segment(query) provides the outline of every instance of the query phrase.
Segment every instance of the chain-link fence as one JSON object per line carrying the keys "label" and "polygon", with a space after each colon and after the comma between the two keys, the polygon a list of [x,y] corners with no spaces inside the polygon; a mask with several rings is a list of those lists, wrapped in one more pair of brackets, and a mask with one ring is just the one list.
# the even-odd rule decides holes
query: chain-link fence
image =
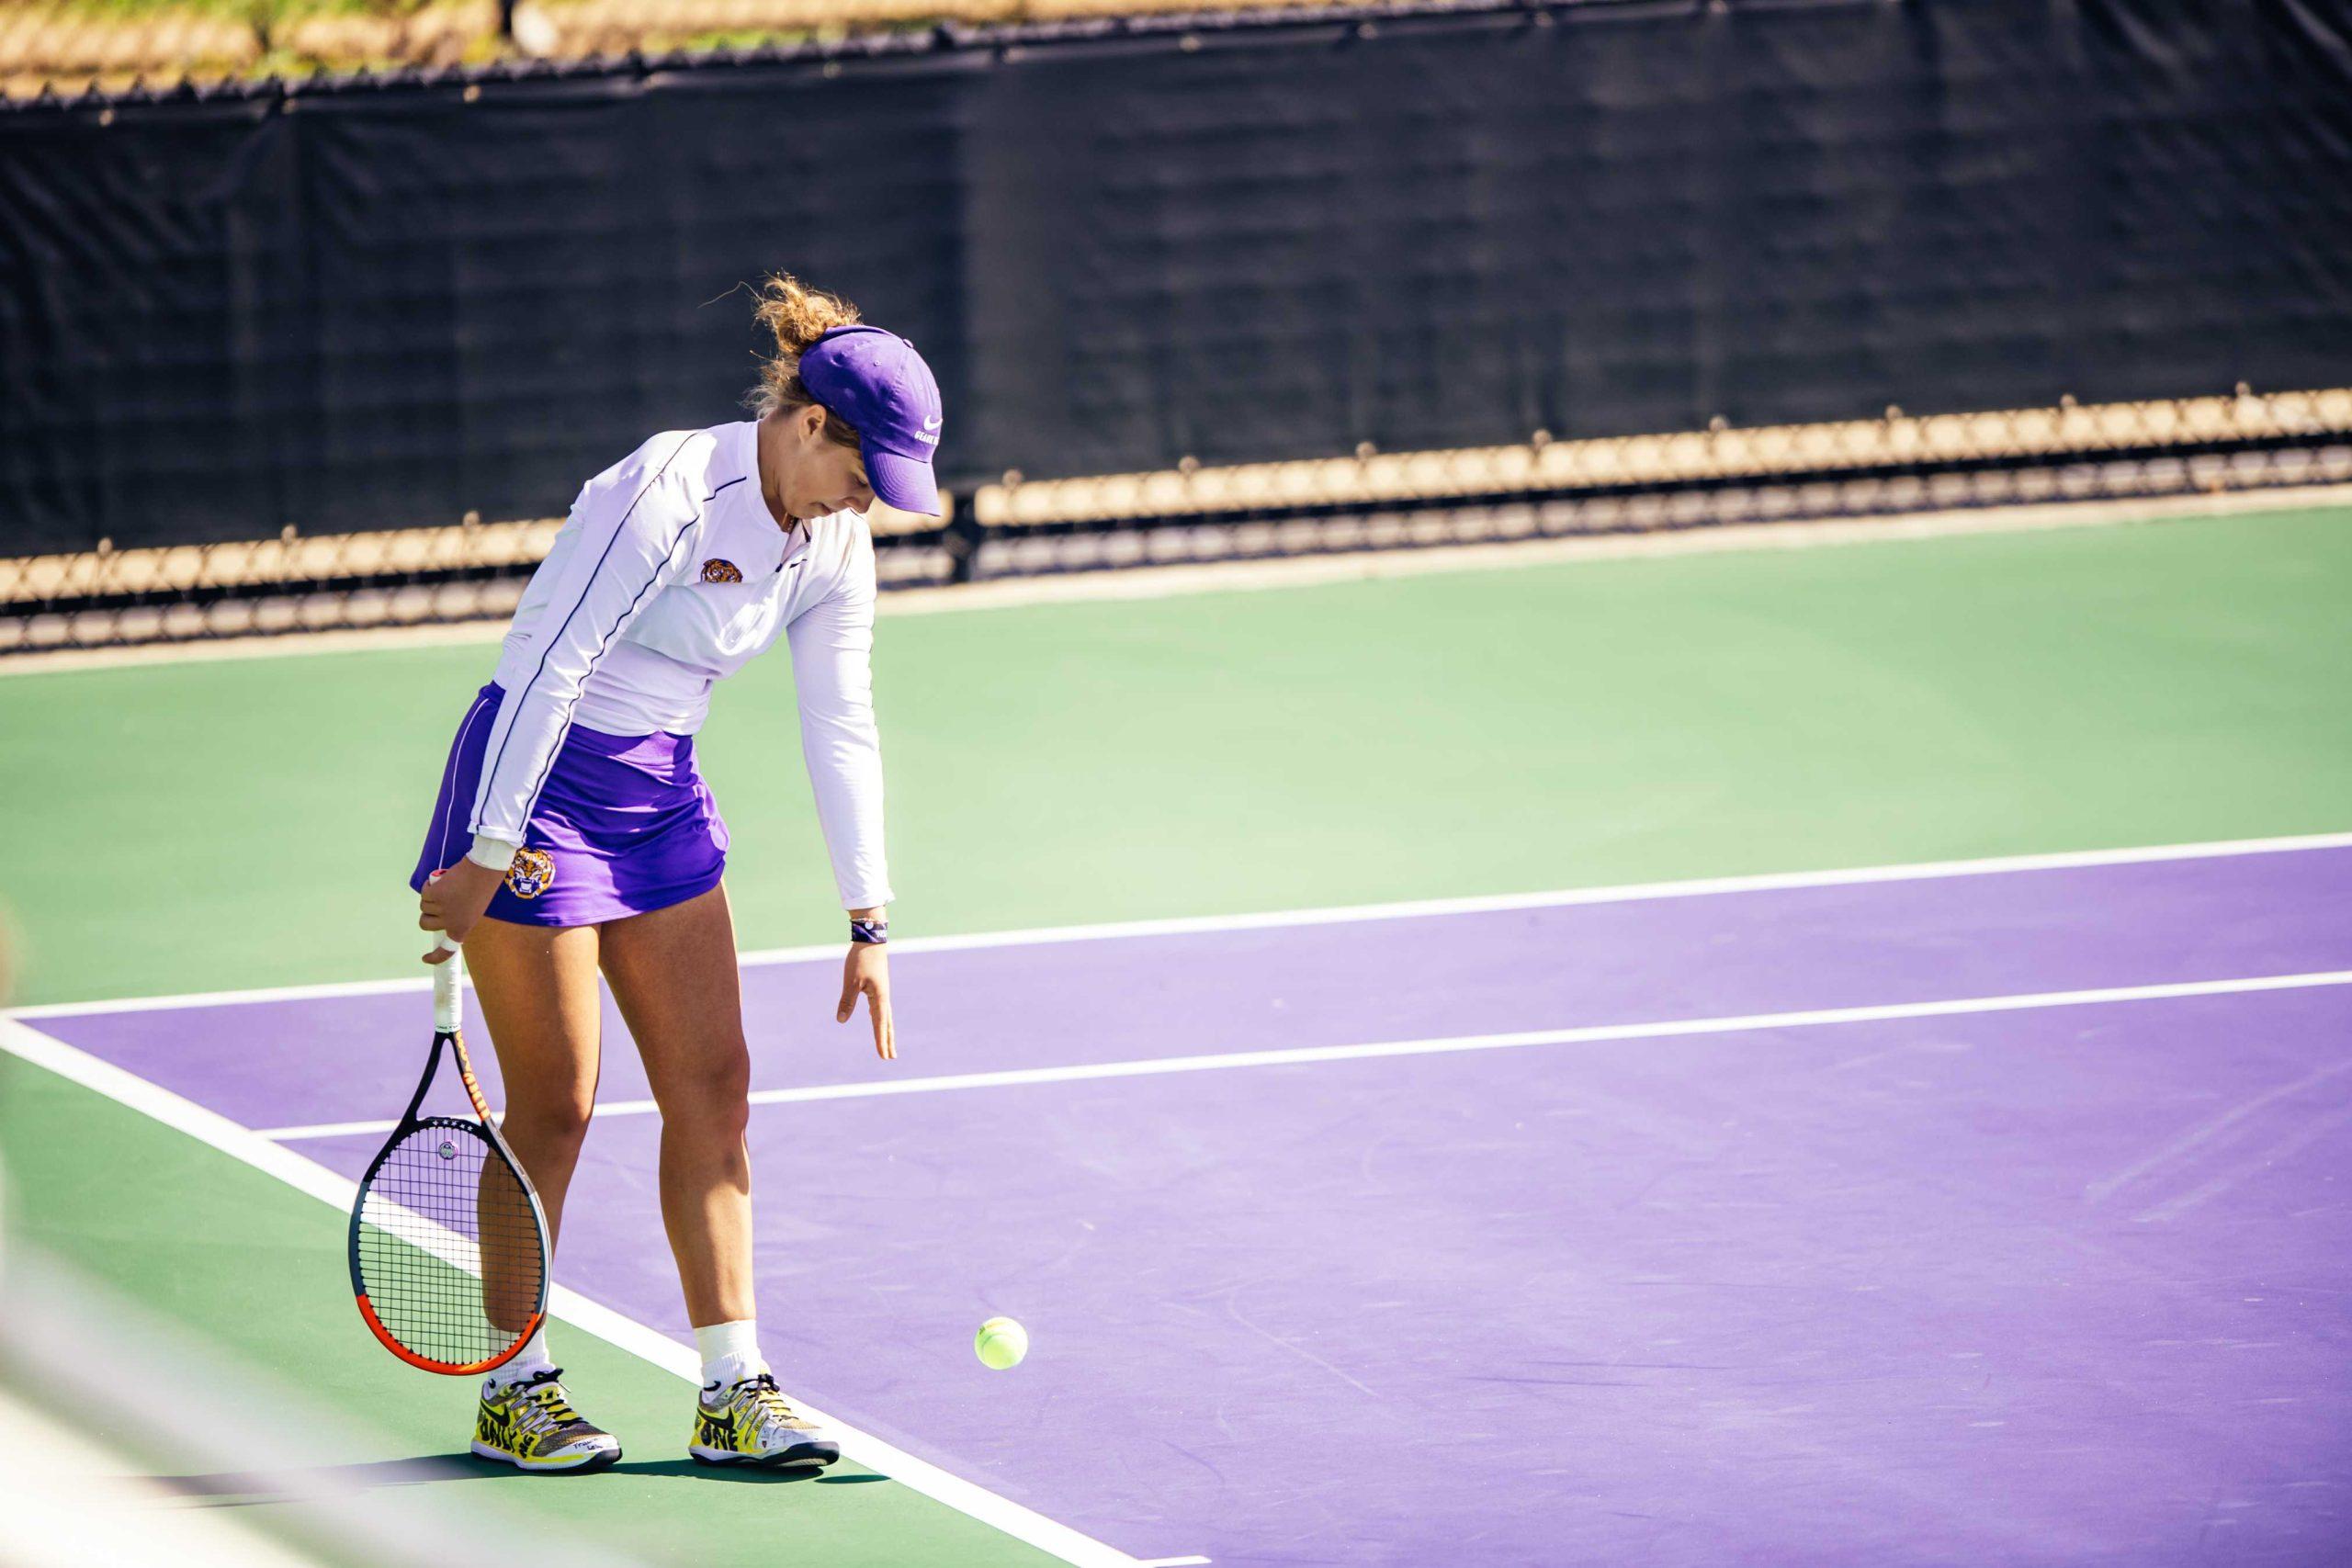
{"label": "chain-link fence", "polygon": [[[884,589],[1132,567],[2054,502],[2098,501],[2352,482],[2352,388],[1912,418],[1892,409],[1880,420],[1566,442],[1544,435],[1510,446],[1333,458],[1025,483],[1011,473],[939,522],[876,511],[872,519]],[[0,559],[0,653],[470,621],[509,615],[561,520],[481,523],[212,545]]]}

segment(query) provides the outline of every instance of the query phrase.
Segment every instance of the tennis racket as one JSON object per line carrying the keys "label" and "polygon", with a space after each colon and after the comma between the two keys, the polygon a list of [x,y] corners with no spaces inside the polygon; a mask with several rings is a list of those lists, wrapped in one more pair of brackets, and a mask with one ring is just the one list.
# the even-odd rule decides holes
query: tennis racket
{"label": "tennis racket", "polygon": [[[537,1194],[490,1116],[460,1035],[460,1002],[463,960],[457,944],[443,935],[439,945],[451,955],[434,970],[435,1033],[425,1069],[400,1122],[363,1178],[349,1227],[349,1264],[357,1306],[369,1329],[392,1354],[413,1366],[448,1375],[479,1374],[505,1363],[531,1337],[544,1319],[550,1275],[547,1224]],[[474,1118],[418,1115],[447,1048],[473,1109]]]}

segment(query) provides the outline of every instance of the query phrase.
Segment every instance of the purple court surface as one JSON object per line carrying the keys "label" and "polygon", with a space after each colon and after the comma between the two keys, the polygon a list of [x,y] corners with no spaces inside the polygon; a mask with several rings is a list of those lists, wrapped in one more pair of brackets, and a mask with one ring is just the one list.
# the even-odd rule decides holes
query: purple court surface
{"label": "purple court surface", "polygon": [[[902,1060],[875,1061],[865,1022],[832,1024],[837,960],[746,967],[754,1089],[776,1092],[752,1111],[763,1325],[782,1380],[829,1412],[1140,1558],[1201,1555],[1216,1564],[2346,1563],[2352,1551],[2352,848],[2324,849],[903,953],[895,962]],[[43,1017],[37,1027],[259,1130],[390,1118],[413,1081],[422,998],[411,992]],[[659,1217],[644,1076],[614,1018],[599,1121],[570,1202],[559,1274],[582,1293],[684,1339],[684,1315]],[[992,1374],[970,1352],[973,1326],[1001,1312],[1030,1327],[1030,1360]],[[295,1132],[287,1145],[356,1177],[382,1134]],[[1385,1043],[1394,1051],[1173,1069],[1184,1058]],[[1432,1043],[1530,1032],[1537,1039],[1440,1050]],[[1012,1074],[889,1093],[895,1080]],[[340,1290],[341,1254],[320,1260],[320,1292]]]}

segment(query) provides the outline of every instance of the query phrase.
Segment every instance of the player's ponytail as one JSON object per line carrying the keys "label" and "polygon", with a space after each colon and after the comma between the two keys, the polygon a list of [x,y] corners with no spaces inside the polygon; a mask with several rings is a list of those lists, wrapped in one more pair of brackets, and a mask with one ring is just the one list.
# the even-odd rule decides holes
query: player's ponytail
{"label": "player's ponytail", "polygon": [[[766,278],[758,290],[755,319],[775,335],[775,353],[762,363],[760,383],[746,396],[745,404],[758,417],[797,410],[815,402],[798,376],[799,356],[828,331],[861,321],[858,308],[839,297],[811,288],[788,274],[775,274]],[[856,446],[859,433],[829,410],[826,434],[839,445]]]}

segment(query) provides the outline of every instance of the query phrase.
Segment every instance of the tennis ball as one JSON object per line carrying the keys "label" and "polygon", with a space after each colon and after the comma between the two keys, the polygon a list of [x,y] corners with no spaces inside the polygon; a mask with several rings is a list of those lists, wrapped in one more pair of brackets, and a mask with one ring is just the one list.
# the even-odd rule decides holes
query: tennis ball
{"label": "tennis ball", "polygon": [[976,1335],[975,1348],[980,1361],[993,1370],[1007,1370],[1018,1364],[1027,1355],[1028,1337],[1025,1329],[1017,1322],[1008,1317],[997,1316],[983,1322]]}

